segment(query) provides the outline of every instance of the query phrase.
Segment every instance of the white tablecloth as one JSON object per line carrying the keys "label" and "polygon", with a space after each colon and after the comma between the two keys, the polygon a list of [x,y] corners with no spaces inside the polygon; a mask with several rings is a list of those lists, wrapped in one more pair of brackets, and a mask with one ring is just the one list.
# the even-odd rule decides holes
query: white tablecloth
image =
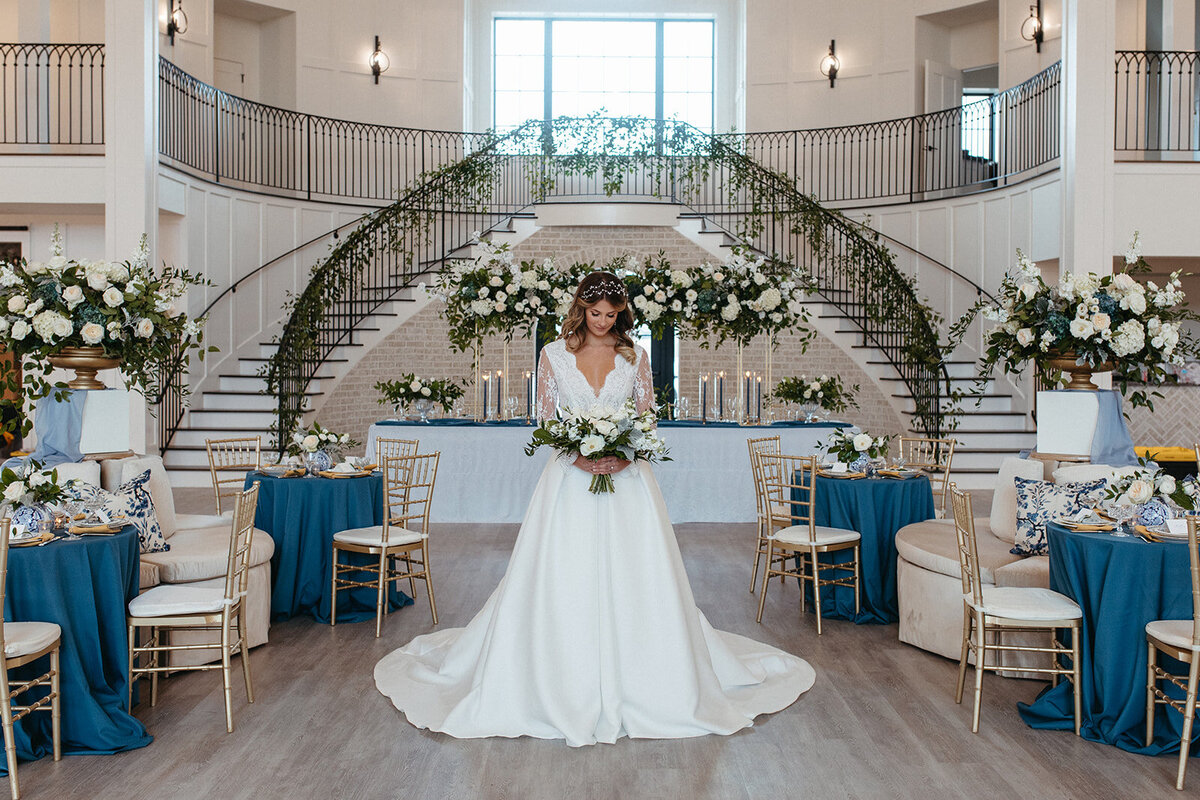
{"label": "white tablecloth", "polygon": [[[376,438],[419,439],[419,453],[441,452],[431,516],[433,522],[522,522],[529,499],[551,451],[545,447],[529,458],[522,450],[531,438],[531,426],[388,425],[378,423],[370,427],[366,447],[367,458],[374,459]],[[755,500],[746,441],[751,438],[780,434],[782,452],[795,455],[815,454],[833,429],[827,425],[787,427],[662,427],[659,433],[669,446],[672,460],[652,466],[673,522],[754,522]]]}

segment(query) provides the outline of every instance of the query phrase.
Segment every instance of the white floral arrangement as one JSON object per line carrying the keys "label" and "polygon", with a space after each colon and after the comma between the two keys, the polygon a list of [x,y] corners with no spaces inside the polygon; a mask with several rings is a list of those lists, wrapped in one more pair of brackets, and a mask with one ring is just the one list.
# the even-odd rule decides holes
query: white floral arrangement
{"label": "white floral arrangement", "polygon": [[62,500],[65,486],[59,484],[57,470],[44,468],[43,464],[31,459],[18,471],[8,467],[0,471],[0,494],[5,502],[13,506],[31,506],[37,504],[54,505]]}
{"label": "white floral arrangement", "polygon": [[23,388],[10,368],[0,374],[10,394],[19,395],[24,389],[31,399],[47,395],[51,388],[46,378],[51,368],[47,359],[69,347],[101,347],[105,356],[119,359],[121,372],[128,386],[142,392],[153,402],[158,400],[160,374],[165,367],[185,368],[191,351],[198,350],[200,358],[214,348],[202,349],[202,320],[189,319],[185,312],[185,296],[189,287],[209,282],[188,270],[165,268],[157,272],[149,267],[147,239],[143,236],[132,261],[74,260],[64,255],[62,238],[56,225],[51,239],[50,260],[0,264],[0,345],[22,358],[25,375]]}
{"label": "white floral arrangement", "polygon": [[[579,454],[590,460],[599,460],[607,456],[614,456],[630,461],[669,461],[667,445],[656,434],[656,418],[653,410],[638,414],[632,401],[628,401],[619,408],[598,407],[585,412],[565,411],[563,419],[550,419],[534,430],[532,439],[525,449],[526,454],[532,456],[540,446],[548,446],[563,455]],[[614,492],[613,476],[608,474],[593,475],[589,489],[594,494]]]}
{"label": "white floral arrangement", "polygon": [[350,438],[349,434],[338,434],[314,422],[312,426],[306,430],[293,433],[292,440],[287,449],[289,455],[296,456],[301,456],[323,450],[337,461],[343,449],[356,447],[360,443]]}
{"label": "white floral arrangement", "polygon": [[861,456],[865,456],[870,459],[886,458],[889,448],[889,442],[887,437],[872,437],[869,433],[863,432],[855,434],[849,433],[849,428],[838,428],[831,434],[826,443],[827,451],[840,462],[848,464],[852,463]]}
{"label": "white floral arrangement", "polygon": [[1194,476],[1188,476],[1180,480],[1164,472],[1155,461],[1139,456],[1139,467],[1116,473],[1109,481],[1104,498],[1112,505],[1120,507],[1141,506],[1157,498],[1173,506],[1193,512],[1197,507],[1197,500],[1200,495],[1200,489]]}
{"label": "white floral arrangement", "polygon": [[[1128,394],[1131,405],[1153,407],[1145,390],[1128,391],[1130,381],[1156,385],[1168,380],[1167,364],[1177,368],[1196,356],[1195,342],[1183,334],[1182,322],[1200,318],[1186,307],[1178,271],[1172,273],[1162,288],[1153,281],[1141,283],[1133,276],[1151,271],[1140,252],[1140,235],[1135,233],[1125,256],[1125,271],[1110,275],[1068,273],[1053,287],[1046,285],[1035,263],[1018,250],[1016,270],[1002,281],[998,305],[982,304],[976,307],[985,318],[998,324],[985,338],[986,351],[980,365],[980,380],[986,380],[1001,360],[1007,372],[1018,373],[1027,361],[1046,371],[1052,359],[1073,355],[1079,365],[1113,370],[1123,394]],[[962,332],[972,318],[970,314],[954,327]]]}

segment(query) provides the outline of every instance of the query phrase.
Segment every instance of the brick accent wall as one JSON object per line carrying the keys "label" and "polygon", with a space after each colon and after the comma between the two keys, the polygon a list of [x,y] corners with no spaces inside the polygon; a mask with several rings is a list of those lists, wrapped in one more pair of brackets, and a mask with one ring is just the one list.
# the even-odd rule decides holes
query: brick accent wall
{"label": "brick accent wall", "polygon": [[[445,322],[438,316],[439,304],[434,302],[397,329],[367,354],[336,387],[317,415],[321,424],[364,441],[369,425],[378,420],[394,416],[391,408],[379,405],[374,383],[409,372],[428,377],[453,377],[466,385],[473,377],[471,353],[454,353],[449,347]],[[550,257],[567,262],[593,262],[598,269],[617,257],[628,254],[638,261],[662,251],[673,266],[694,267],[712,258],[709,253],[671,228],[644,226],[555,226],[542,228],[513,249],[517,260],[539,260]],[[897,435],[906,429],[906,420],[895,412],[885,396],[853,359],[828,338],[818,335],[803,354],[794,337],[783,337],[773,356],[774,379],[801,374],[838,374],[849,385],[858,384],[859,407],[842,416],[876,435]],[[681,342],[678,355],[680,391],[698,410],[697,375],[725,370],[728,377],[727,398],[736,397],[736,346],[727,343],[720,349],[703,349],[698,342]],[[525,408],[524,372],[533,368],[533,341],[516,338],[509,347],[509,369],[514,381],[508,383],[505,394],[517,397],[521,411]],[[766,359],[765,343],[755,342],[743,353],[743,368],[765,375]],[[493,373],[502,367],[502,340],[498,337],[484,343],[482,369]],[[467,387],[467,400],[473,395]]]}
{"label": "brick accent wall", "polygon": [[1146,408],[1128,409],[1128,425],[1134,444],[1138,446],[1179,446],[1190,447],[1200,441],[1200,385],[1177,385],[1158,388],[1163,398],[1152,398],[1154,405],[1153,413]]}

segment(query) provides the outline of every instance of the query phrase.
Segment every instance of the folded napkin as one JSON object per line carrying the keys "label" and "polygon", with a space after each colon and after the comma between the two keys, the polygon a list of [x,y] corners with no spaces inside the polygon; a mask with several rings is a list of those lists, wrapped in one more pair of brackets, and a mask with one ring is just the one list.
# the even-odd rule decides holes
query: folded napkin
{"label": "folded napkin", "polygon": [[818,472],[818,474],[825,477],[849,479],[850,478],[866,478],[866,472],[836,472],[829,470],[822,470]]}
{"label": "folded napkin", "polygon": [[350,474],[360,472],[360,469],[347,461],[343,461],[335,466],[329,471],[341,474]]}
{"label": "folded napkin", "polygon": [[69,532],[73,534],[115,533],[121,530],[125,524],[124,522],[113,522],[109,523],[84,524],[82,523],[70,526]]}
{"label": "folded napkin", "polygon": [[920,474],[917,470],[897,469],[880,469],[878,474],[896,478],[908,478],[915,477]]}

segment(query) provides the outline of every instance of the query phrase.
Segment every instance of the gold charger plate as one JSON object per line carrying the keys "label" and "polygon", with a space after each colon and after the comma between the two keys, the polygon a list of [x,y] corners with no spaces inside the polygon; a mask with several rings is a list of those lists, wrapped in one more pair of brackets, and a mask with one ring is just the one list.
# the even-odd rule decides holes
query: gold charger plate
{"label": "gold charger plate", "polygon": [[1115,523],[1083,523],[1077,522],[1064,518],[1060,518],[1053,521],[1056,523],[1073,531],[1086,532],[1098,532],[1111,531],[1115,529]]}
{"label": "gold charger plate", "polygon": [[113,534],[123,529],[126,523],[122,522],[112,522],[93,525],[71,525],[68,531],[73,534]]}
{"label": "gold charger plate", "polygon": [[9,542],[9,547],[16,547],[35,546],[41,544],[54,538],[53,532],[45,532],[36,537]]}
{"label": "gold charger plate", "polygon": [[1163,542],[1186,542],[1188,538],[1186,534],[1172,534],[1168,532],[1154,530],[1141,524],[1135,524],[1134,528],[1136,532],[1156,541]]}
{"label": "gold charger plate", "polygon": [[822,470],[817,473],[820,475],[826,477],[843,479],[866,478],[866,472],[857,472],[835,473],[836,472]]}
{"label": "gold charger plate", "polygon": [[372,470],[365,470],[349,473],[341,473],[330,470],[319,471],[321,477],[337,479],[340,478],[355,478],[367,476],[371,474]]}

